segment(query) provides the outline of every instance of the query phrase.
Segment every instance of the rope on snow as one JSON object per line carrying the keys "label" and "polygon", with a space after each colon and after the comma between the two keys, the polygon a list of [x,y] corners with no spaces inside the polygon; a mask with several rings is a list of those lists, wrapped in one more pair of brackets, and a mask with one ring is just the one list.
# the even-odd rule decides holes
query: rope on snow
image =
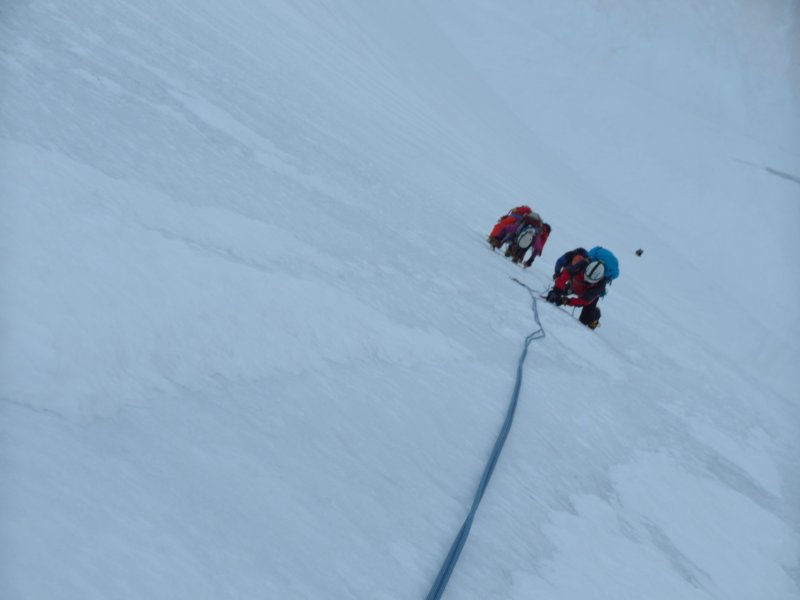
{"label": "rope on snow", "polygon": [[523,350],[518,361],[515,384],[504,422],[499,433],[477,489],[469,512],[449,551],[425,600],[439,600],[445,589],[469,534],[474,518],[497,462],[511,427],[515,412],[521,387],[523,367],[531,341],[544,338],[545,332],[539,318],[536,294],[533,289],[515,278],[510,278],[515,282],[528,290],[532,299],[532,307],[534,319],[538,328],[525,338]]}

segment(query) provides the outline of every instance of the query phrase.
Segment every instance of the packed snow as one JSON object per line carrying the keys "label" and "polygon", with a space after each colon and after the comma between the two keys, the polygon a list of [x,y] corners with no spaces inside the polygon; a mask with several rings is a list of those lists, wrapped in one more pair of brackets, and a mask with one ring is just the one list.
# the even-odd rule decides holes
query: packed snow
{"label": "packed snow", "polygon": [[[591,332],[565,311],[540,302],[545,338],[530,345],[515,422],[448,588],[448,599],[793,599],[800,595],[800,411],[796,370],[800,357],[795,240],[800,220],[800,3],[796,0],[500,2],[486,0],[155,2],[31,1],[5,5],[0,12],[0,477],[0,597],[7,599],[346,598],[378,600],[425,597],[467,512],[507,408],[524,339],[535,327],[529,293],[510,279],[547,290],[556,258],[577,246],[605,245],[620,257],[621,275],[601,302],[602,326]],[[485,237],[499,216],[525,202],[554,227],[542,256],[526,271],[491,250]]]}

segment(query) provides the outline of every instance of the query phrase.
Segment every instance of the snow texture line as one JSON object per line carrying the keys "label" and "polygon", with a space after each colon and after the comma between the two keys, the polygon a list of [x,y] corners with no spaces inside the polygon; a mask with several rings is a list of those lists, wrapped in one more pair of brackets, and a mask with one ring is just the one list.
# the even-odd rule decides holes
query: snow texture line
{"label": "snow texture line", "polygon": [[534,320],[538,328],[531,333],[525,338],[524,346],[517,365],[515,385],[503,425],[499,433],[474,497],[471,508],[454,541],[425,600],[437,600],[441,598],[467,539],[476,513],[509,433],[513,420],[521,387],[523,367],[531,341],[545,337],[545,332],[539,318],[538,305],[535,291],[517,279],[512,277],[512,281],[526,288],[531,295]]}

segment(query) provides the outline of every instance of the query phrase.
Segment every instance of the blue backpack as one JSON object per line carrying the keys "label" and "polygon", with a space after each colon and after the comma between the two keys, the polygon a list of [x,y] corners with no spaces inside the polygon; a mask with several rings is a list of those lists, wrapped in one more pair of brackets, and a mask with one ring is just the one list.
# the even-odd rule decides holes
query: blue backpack
{"label": "blue backpack", "polygon": [[618,260],[614,254],[609,250],[600,246],[598,246],[591,249],[588,253],[589,259],[593,261],[596,260],[602,262],[605,268],[605,278],[609,283],[618,277],[620,273]]}

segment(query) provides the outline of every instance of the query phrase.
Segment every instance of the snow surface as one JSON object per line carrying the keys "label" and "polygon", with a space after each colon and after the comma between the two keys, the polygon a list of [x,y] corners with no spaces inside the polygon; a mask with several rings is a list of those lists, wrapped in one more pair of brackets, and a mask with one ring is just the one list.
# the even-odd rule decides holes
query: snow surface
{"label": "snow surface", "polygon": [[[800,596],[800,456],[798,276],[794,247],[800,213],[800,6],[797,1],[634,2],[406,1],[33,2],[6,3],[0,12],[0,440],[0,598],[338,598],[424,598],[464,517],[505,412],[523,339],[534,327],[528,294],[508,277],[545,289],[556,257],[578,245],[605,245],[620,256],[622,274],[602,303],[602,327],[591,333],[562,311],[540,307],[547,337],[531,346],[515,423],[445,596],[454,599],[603,598],[788,599]],[[489,250],[484,238],[498,216],[522,201],[534,207],[555,229],[541,259],[524,272]]]}

